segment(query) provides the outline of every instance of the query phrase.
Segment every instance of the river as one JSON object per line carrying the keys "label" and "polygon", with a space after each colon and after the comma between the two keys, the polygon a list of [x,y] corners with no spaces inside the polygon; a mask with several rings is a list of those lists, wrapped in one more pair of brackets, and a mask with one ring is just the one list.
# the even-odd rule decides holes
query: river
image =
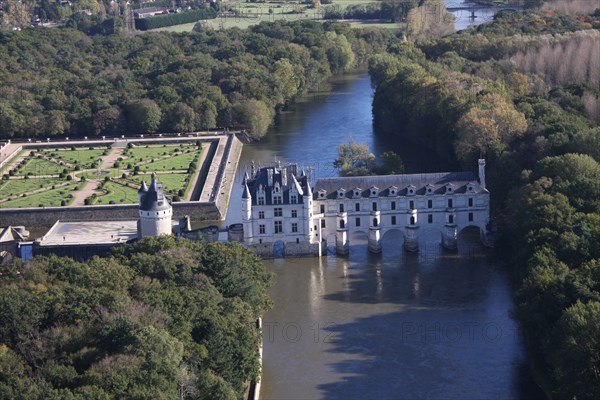
{"label": "river", "polygon": [[[350,242],[362,244],[353,247],[347,259],[331,255],[321,258],[283,259],[265,261],[266,268],[275,274],[275,283],[270,293],[276,306],[264,316],[263,344],[264,352],[261,399],[490,399],[531,398],[539,395],[531,381],[518,324],[510,317],[513,307],[508,279],[503,266],[479,246],[478,236],[467,233],[459,238],[459,253],[444,253],[438,243],[422,247],[418,254],[407,254],[395,243],[399,238],[389,234],[384,237],[383,254],[369,254],[364,238],[352,237]],[[270,162],[277,160],[315,166],[315,177],[337,176],[337,171],[330,166],[336,157],[336,146],[351,136],[358,142],[368,144],[376,155],[387,149],[401,150],[409,171],[439,168],[425,150],[411,145],[400,146],[397,141],[374,133],[372,125],[371,103],[373,94],[368,75],[361,73],[343,77],[321,91],[304,99],[279,117],[263,142],[244,146],[240,164],[240,169],[231,199],[232,206],[241,198],[241,172],[252,162]],[[239,206],[230,207],[227,223],[241,221]]]}

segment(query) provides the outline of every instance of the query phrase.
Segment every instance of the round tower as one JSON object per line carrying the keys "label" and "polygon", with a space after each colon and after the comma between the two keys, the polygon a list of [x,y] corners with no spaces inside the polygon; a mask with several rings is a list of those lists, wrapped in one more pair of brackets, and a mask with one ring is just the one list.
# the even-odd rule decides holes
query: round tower
{"label": "round tower", "polygon": [[252,242],[253,235],[252,222],[252,197],[248,186],[246,182],[244,182],[244,189],[242,197],[242,217],[244,237],[244,242],[248,243],[248,244]]}
{"label": "round tower", "polygon": [[157,181],[156,174],[152,174],[152,181],[150,187],[144,192],[145,183],[143,182],[138,194],[140,202],[139,205],[139,237],[154,236],[159,236],[164,234],[168,235],[172,234],[172,207],[164,195],[163,187],[161,183]]}

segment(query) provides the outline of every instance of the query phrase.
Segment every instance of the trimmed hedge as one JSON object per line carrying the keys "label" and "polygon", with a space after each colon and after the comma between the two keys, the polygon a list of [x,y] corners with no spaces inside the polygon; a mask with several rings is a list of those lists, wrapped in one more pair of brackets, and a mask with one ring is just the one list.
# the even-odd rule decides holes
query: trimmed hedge
{"label": "trimmed hedge", "polygon": [[205,19],[214,19],[218,12],[212,8],[203,8],[186,12],[173,14],[164,15],[147,18],[135,18],[135,25],[136,29],[144,31],[147,30],[176,25],[195,22]]}

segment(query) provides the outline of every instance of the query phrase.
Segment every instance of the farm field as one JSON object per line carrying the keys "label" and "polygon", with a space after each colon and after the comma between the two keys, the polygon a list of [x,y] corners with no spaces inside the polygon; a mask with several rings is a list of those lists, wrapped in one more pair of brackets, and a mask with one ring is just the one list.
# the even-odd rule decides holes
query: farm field
{"label": "farm field", "polygon": [[176,144],[155,144],[121,147],[42,148],[23,151],[15,156],[12,162],[3,168],[0,183],[0,208],[17,208],[70,205],[75,206],[98,204],[132,204],[138,201],[137,191],[142,178],[149,186],[151,179],[151,172],[156,172],[165,189],[165,193],[171,201],[178,201],[193,190],[190,186],[197,182],[191,180],[197,170],[204,150],[210,147],[207,143],[193,141]]}
{"label": "farm field", "polygon": [[[250,3],[238,1],[223,3],[224,11],[222,15],[212,20],[207,20],[207,25],[212,29],[226,29],[236,27],[242,29],[246,29],[251,26],[256,25],[262,22],[272,22],[280,20],[288,21],[307,20],[322,20],[325,7],[336,7],[342,9],[354,5],[373,3],[377,0],[333,0],[333,4],[324,4],[319,8],[313,8],[307,4],[302,4],[299,2],[285,2],[279,1],[260,3]],[[190,32],[194,29],[195,22],[167,27],[159,28],[149,31]],[[350,23],[354,27],[370,27],[388,29],[400,29],[399,25],[382,23]]]}

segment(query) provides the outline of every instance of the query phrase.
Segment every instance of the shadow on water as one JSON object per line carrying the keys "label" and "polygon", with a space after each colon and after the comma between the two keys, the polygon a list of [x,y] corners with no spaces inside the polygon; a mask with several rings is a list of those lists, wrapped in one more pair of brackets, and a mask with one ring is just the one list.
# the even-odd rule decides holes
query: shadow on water
{"label": "shadow on water", "polygon": [[327,351],[337,355],[336,361],[327,365],[339,379],[318,385],[324,399],[354,399],[361,398],[384,399],[473,399],[544,398],[531,381],[517,325],[509,316],[511,304],[507,280],[500,268],[480,248],[477,253],[473,249],[478,247],[477,233],[469,232],[469,237],[459,238],[459,252],[448,252],[432,247],[417,253],[405,253],[395,237],[384,239],[383,255],[374,255],[368,252],[366,242],[360,245],[358,237],[346,262],[347,284],[343,290],[323,295],[324,300],[339,303],[377,304],[394,303],[400,311],[378,313],[327,327],[331,340]]}

